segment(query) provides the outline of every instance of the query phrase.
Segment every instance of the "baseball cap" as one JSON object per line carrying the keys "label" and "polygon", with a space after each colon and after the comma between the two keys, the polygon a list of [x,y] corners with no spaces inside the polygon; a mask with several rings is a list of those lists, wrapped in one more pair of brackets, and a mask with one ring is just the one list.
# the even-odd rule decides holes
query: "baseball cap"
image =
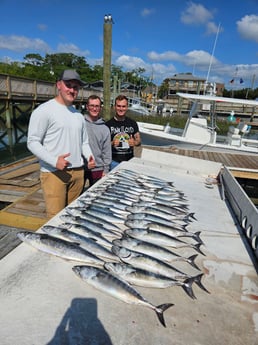
{"label": "baseball cap", "polygon": [[58,79],[58,80],[62,80],[66,81],[71,80],[77,80],[80,84],[81,86],[86,85],[86,83],[82,81],[78,73],[74,70],[64,70],[61,74],[59,78]]}

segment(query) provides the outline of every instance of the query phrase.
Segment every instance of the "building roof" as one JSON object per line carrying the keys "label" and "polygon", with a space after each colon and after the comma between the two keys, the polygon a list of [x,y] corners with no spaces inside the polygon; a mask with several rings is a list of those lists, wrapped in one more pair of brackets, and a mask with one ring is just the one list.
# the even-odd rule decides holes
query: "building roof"
{"label": "building roof", "polygon": [[195,81],[203,81],[203,82],[207,79],[205,78],[195,76],[191,73],[179,73],[177,74],[176,74],[172,77],[168,79],[171,80],[181,80],[190,81],[188,80]]}

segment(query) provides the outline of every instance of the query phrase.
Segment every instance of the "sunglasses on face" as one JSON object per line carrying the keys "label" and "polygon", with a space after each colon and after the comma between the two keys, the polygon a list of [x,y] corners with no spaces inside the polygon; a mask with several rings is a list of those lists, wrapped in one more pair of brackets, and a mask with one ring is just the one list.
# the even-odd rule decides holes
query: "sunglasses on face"
{"label": "sunglasses on face", "polygon": [[64,84],[67,88],[72,89],[76,91],[78,91],[80,88],[81,87],[77,84],[71,83],[73,82],[63,81]]}

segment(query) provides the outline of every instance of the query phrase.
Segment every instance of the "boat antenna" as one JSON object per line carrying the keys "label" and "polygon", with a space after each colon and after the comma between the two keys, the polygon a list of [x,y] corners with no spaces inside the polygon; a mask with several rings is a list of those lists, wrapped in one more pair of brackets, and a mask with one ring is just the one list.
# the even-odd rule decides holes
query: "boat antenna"
{"label": "boat antenna", "polygon": [[220,28],[221,24],[219,23],[215,39],[213,47],[212,54],[210,60],[210,62],[207,74],[206,80],[206,84],[208,84],[210,72],[213,60],[214,54],[216,47],[218,37],[220,30]]}

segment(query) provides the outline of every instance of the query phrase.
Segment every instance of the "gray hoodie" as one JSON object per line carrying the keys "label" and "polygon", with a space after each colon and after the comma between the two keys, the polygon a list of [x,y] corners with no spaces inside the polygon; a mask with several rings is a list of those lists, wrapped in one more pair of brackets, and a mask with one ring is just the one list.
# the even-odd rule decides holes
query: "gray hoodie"
{"label": "gray hoodie", "polygon": [[96,171],[99,170],[104,170],[105,174],[109,172],[112,158],[111,145],[111,138],[109,128],[105,124],[104,120],[101,118],[93,122],[88,115],[85,115],[86,124],[89,140],[90,147],[92,151],[96,163],[96,167],[92,170]]}

